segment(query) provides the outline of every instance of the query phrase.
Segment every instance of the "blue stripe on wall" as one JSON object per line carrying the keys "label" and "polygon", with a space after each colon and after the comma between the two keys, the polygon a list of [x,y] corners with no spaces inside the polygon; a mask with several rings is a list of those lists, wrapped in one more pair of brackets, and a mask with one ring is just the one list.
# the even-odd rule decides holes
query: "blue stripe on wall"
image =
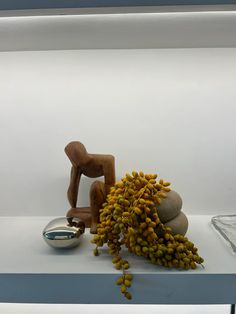
{"label": "blue stripe on wall", "polygon": [[228,4],[236,4],[236,0],[181,0],[38,0],[0,0],[0,10],[14,10],[37,9],[62,8],[79,8],[102,7],[108,7],[131,6],[152,6],[175,5],[215,5],[219,4],[223,5]]}

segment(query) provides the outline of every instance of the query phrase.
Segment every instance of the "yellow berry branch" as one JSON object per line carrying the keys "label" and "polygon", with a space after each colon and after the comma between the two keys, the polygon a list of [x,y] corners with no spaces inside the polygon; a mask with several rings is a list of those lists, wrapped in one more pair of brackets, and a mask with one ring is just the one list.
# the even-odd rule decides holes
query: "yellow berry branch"
{"label": "yellow berry branch", "polygon": [[157,182],[157,175],[133,171],[131,176],[129,173],[111,188],[103,207],[100,211],[100,222],[97,228],[97,233],[91,242],[97,245],[93,252],[95,256],[99,255],[98,247],[102,247],[106,243],[109,249],[109,254],[113,257],[112,261],[116,269],[122,270],[122,276],[117,279],[117,285],[120,285],[120,291],[129,300],[133,297],[127,290],[131,285],[133,277],[127,271],[130,266],[127,260],[122,259],[120,253],[122,245],[126,246],[130,252],[148,259],[154,264],[170,268],[195,269],[198,264],[203,264],[203,258],[198,255],[197,250],[193,243],[189,241],[187,237],[179,234],[173,234],[171,228],[165,226],[160,220],[158,214],[158,207],[163,199],[171,189],[169,187],[170,183],[161,179]]}

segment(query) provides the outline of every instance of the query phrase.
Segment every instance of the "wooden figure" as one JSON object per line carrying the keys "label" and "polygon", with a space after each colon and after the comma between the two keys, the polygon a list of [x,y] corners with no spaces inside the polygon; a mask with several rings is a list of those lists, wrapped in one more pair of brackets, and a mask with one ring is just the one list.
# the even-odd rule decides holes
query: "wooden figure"
{"label": "wooden figure", "polygon": [[[103,204],[110,189],[115,183],[115,167],[114,156],[110,155],[95,154],[91,154],[86,151],[86,149],[82,143],[78,141],[72,141],[65,147],[65,151],[72,164],[70,180],[70,183],[67,194],[71,209],[67,213],[67,217],[77,217],[81,219],[85,222],[86,228],[91,226],[90,233],[96,233],[97,225],[99,221],[99,209],[101,209]],[[80,180],[82,174],[90,178],[94,178],[104,176],[104,182],[96,180],[91,186],[90,191],[90,207],[84,208],[77,208],[77,202]]]}

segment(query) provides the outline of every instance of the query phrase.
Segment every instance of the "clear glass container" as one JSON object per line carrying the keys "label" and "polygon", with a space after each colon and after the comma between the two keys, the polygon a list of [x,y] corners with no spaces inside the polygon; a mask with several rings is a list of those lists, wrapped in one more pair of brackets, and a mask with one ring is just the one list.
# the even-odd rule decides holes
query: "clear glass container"
{"label": "clear glass container", "polygon": [[234,253],[236,253],[236,215],[218,215],[213,217],[212,216],[211,222],[214,227],[228,244],[230,245]]}

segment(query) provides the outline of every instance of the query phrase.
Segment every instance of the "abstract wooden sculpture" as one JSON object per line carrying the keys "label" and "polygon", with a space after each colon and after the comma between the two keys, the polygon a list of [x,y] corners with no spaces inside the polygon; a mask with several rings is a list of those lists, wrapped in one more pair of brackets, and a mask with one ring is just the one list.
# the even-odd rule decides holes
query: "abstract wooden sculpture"
{"label": "abstract wooden sculpture", "polygon": [[[85,222],[86,227],[91,226],[90,233],[96,233],[97,225],[99,221],[99,209],[101,209],[103,204],[110,189],[115,183],[115,167],[114,156],[110,155],[94,154],[89,154],[83,144],[77,140],[69,143],[65,148],[65,152],[70,160],[72,164],[70,180],[70,183],[67,194],[71,209],[67,213],[67,217],[77,217],[81,219]],[[96,180],[91,186],[90,191],[90,207],[84,208],[77,208],[77,202],[80,180],[82,174],[90,178],[94,178],[104,176],[104,182]]]}

